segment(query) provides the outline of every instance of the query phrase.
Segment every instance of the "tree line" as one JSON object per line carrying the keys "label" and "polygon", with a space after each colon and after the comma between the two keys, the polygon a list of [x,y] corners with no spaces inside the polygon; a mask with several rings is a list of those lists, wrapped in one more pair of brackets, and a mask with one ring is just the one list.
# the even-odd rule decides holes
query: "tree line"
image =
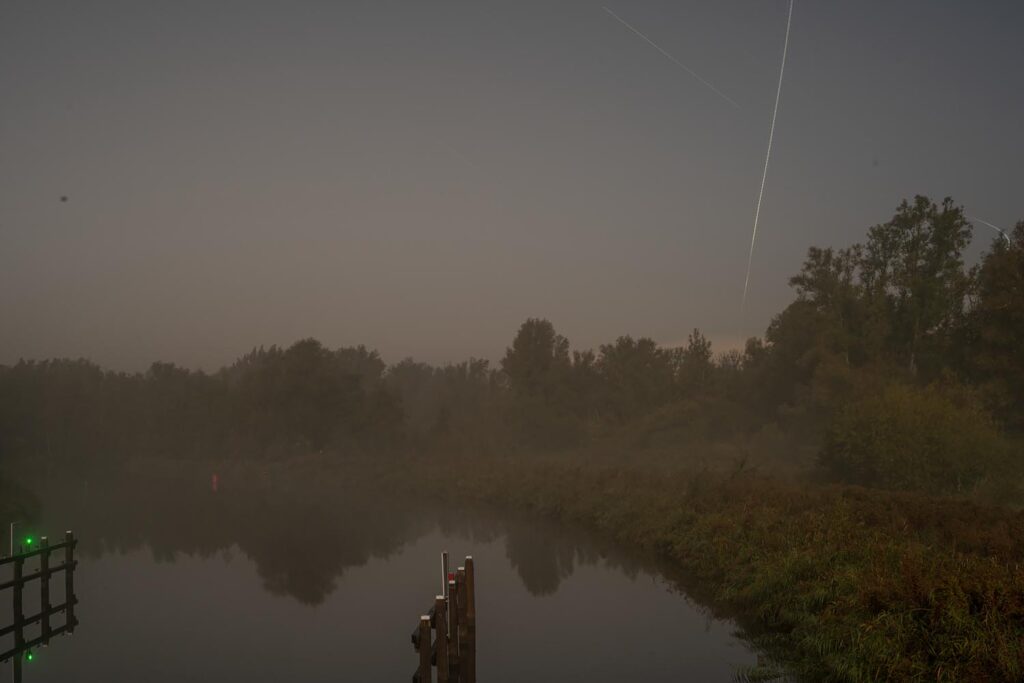
{"label": "tree line", "polygon": [[206,373],[157,362],[144,373],[111,373],[86,360],[23,361],[0,368],[0,453],[64,464],[123,461],[137,455],[180,458],[283,457],[297,453],[459,450],[482,453],[577,448],[609,440],[633,448],[730,443],[756,444],[771,436],[785,448],[811,447],[822,471],[835,478],[875,486],[960,492],[1013,463],[1024,427],[1024,223],[994,241],[977,265],[968,266],[963,258],[973,230],[961,207],[948,198],[939,203],[920,196],[900,204],[891,220],[869,228],[864,242],[840,249],[811,247],[800,271],[790,279],[796,298],[773,318],[763,337],[749,338],[744,348],[717,353],[697,328],[681,347],[667,348],[646,337],[623,336],[594,350],[575,350],[547,319],[526,319],[497,365],[478,359],[437,367],[407,359],[388,367],[376,352],[361,346],[330,349],[310,338],[286,347],[257,348],[218,372]]}

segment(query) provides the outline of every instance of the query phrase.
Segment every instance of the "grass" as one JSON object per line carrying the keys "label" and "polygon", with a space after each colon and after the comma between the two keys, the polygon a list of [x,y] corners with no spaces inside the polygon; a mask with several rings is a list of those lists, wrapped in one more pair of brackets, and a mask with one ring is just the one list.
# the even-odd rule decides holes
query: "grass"
{"label": "grass", "polygon": [[612,466],[582,466],[553,462],[533,464],[509,460],[483,461],[465,460],[410,464],[404,473],[417,483],[456,499],[496,503],[586,525],[617,540],[658,552],[694,577],[713,602],[756,626],[756,641],[794,673],[807,678],[842,681],[892,680],[1005,681],[1024,680],[1024,513],[964,501],[846,487],[789,484],[749,475],[658,473]]}
{"label": "grass", "polygon": [[[335,500],[356,490],[367,496],[378,489],[410,500],[437,495],[456,507],[478,503],[507,507],[586,527],[623,544],[654,552],[681,569],[701,600],[736,618],[768,656],[799,677],[816,680],[1024,681],[1024,512],[962,500],[844,486],[787,483],[738,470],[730,474],[699,470],[687,472],[639,461],[632,467],[607,458],[588,460],[579,456],[556,458],[338,458],[325,455],[261,465],[220,463],[214,468],[234,485],[257,491],[265,488],[280,499]],[[208,486],[209,464],[190,474],[195,465],[178,464],[179,476],[195,477],[197,485]],[[773,667],[740,673],[749,680],[770,678]]]}

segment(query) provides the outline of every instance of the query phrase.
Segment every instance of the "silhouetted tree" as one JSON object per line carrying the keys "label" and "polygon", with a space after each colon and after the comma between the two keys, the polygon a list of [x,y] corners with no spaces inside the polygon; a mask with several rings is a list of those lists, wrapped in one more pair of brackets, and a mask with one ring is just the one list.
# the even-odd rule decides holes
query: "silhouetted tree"
{"label": "silhouetted tree", "polygon": [[975,304],[969,316],[969,362],[971,374],[981,382],[992,405],[1001,418],[1016,429],[1024,429],[1024,308],[1024,221],[1019,221],[1008,239],[998,238],[984,257],[976,276]]}
{"label": "silhouetted tree", "polygon": [[870,228],[861,263],[863,284],[869,301],[891,319],[891,345],[912,374],[918,374],[923,355],[933,373],[938,369],[955,327],[961,319],[969,278],[964,267],[962,252],[970,240],[972,228],[961,210],[949,197],[939,206],[922,196],[916,196],[913,203],[902,202],[892,220]]}
{"label": "silhouetted tree", "polygon": [[521,395],[553,398],[566,378],[570,367],[569,343],[566,338],[556,333],[552,324],[548,320],[530,318],[521,325],[513,341],[512,347],[508,348],[501,362],[501,368],[508,378],[511,390]]}
{"label": "silhouetted tree", "polygon": [[557,333],[550,321],[530,318],[522,324],[501,362],[501,369],[507,379],[511,397],[512,420],[518,425],[516,430],[524,442],[535,445],[566,445],[576,442],[579,436],[580,423],[574,408],[570,380],[571,366],[568,340]]}
{"label": "silhouetted tree", "polygon": [[694,329],[688,337],[686,346],[679,350],[678,359],[678,378],[681,385],[688,394],[705,389],[711,381],[714,369],[712,348],[711,344],[698,329]]}

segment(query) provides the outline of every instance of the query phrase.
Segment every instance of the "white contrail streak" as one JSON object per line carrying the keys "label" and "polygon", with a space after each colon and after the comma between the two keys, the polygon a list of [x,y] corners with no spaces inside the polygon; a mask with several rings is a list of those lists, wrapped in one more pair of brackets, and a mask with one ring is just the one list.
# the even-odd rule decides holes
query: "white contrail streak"
{"label": "white contrail streak", "polygon": [[1010,239],[1005,231],[997,226],[982,219],[976,217],[970,216],[966,216],[969,220],[978,222],[998,232],[1004,239],[1009,245]]}
{"label": "white contrail streak", "polygon": [[782,60],[770,131],[765,163],[755,213],[752,236],[742,300],[741,311],[745,313],[745,305],[748,289],[751,269],[760,211],[773,140],[786,60],[794,0],[790,0]]}
{"label": "white contrail streak", "polygon": [[684,70],[693,77],[706,86],[735,107],[740,108],[739,104],[730,98],[709,82],[707,81],[658,45],[637,29],[624,20],[607,7],[602,7],[606,12],[650,45],[675,64]]}

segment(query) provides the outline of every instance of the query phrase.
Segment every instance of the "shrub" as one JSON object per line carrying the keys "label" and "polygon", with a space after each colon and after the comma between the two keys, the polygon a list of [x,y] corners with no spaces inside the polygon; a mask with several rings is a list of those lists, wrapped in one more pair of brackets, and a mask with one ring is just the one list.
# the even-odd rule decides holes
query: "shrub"
{"label": "shrub", "polygon": [[1007,445],[986,412],[970,396],[957,396],[947,389],[934,386],[924,389],[893,385],[882,391],[881,395],[860,399],[849,404],[834,417],[827,431],[819,462],[833,476],[845,482],[888,489],[920,490],[935,493],[955,493],[970,490],[985,476],[994,472],[1005,460]]}

